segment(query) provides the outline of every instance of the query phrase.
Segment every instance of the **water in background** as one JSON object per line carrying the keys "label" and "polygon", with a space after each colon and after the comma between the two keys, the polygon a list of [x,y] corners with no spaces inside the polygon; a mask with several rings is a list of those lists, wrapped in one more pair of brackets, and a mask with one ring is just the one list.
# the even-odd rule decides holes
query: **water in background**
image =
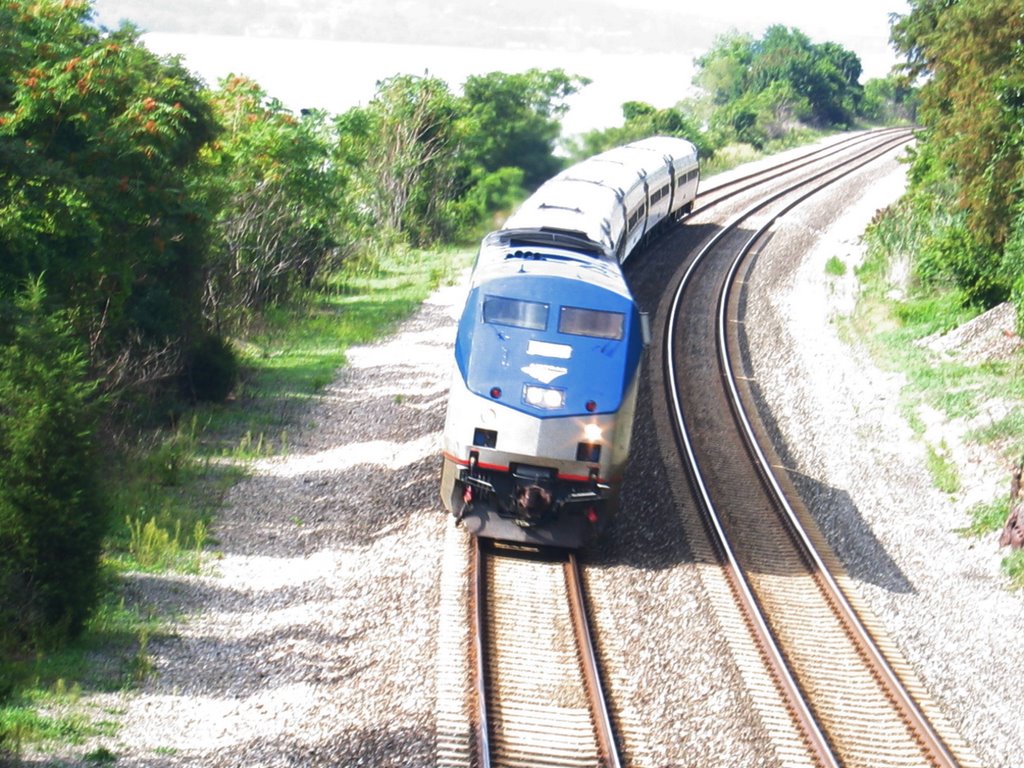
{"label": "water in background", "polygon": [[608,54],[597,51],[571,52],[347,42],[320,40],[157,33],[143,35],[146,46],[160,55],[182,55],[186,66],[212,86],[228,74],[243,74],[257,81],[270,96],[279,99],[290,109],[319,108],[338,113],[357,105],[364,105],[374,96],[377,81],[398,74],[428,74],[444,79],[455,92],[469,75],[500,71],[512,73],[534,68],[559,69],[590,78],[593,82],[569,100],[570,111],[563,120],[564,135],[571,136],[591,129],[622,125],[621,104],[632,100],[643,101],[660,108],[671,106],[692,93],[693,59],[703,51],[691,51],[669,54]]}

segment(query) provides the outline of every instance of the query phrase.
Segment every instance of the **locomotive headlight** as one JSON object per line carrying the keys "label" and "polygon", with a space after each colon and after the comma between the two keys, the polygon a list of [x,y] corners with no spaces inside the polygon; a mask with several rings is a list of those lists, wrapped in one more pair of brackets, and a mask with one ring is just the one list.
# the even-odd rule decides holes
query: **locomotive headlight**
{"label": "locomotive headlight", "polygon": [[524,386],[524,401],[528,404],[535,407],[550,410],[564,407],[565,401],[565,395],[564,391],[556,389],[531,385],[528,384]]}
{"label": "locomotive headlight", "polygon": [[602,429],[600,425],[595,423],[591,423],[584,426],[584,436],[586,441],[590,443],[596,443],[600,441],[602,436]]}

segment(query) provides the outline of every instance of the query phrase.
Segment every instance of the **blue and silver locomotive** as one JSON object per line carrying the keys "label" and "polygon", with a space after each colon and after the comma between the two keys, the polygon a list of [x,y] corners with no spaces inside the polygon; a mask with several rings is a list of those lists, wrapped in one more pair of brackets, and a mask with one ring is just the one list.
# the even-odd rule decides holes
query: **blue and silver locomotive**
{"label": "blue and silver locomotive", "polygon": [[576,549],[595,539],[616,511],[619,490],[629,450],[641,361],[650,331],[624,280],[620,265],[646,236],[692,209],[698,180],[696,148],[684,139],[656,137],[605,152],[573,166],[542,185],[499,230],[484,237],[473,272],[468,297],[459,323],[443,443],[442,501],[475,536]]}

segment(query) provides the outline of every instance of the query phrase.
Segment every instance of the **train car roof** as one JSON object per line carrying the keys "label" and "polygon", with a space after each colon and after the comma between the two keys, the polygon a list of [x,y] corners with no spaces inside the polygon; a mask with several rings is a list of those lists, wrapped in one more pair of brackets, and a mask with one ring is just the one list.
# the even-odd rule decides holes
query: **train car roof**
{"label": "train car roof", "polygon": [[688,158],[696,162],[698,153],[696,146],[688,140],[679,137],[663,136],[655,136],[634,142],[630,146],[660,153],[678,159]]}
{"label": "train car roof", "polygon": [[587,181],[557,178],[543,184],[506,222],[506,229],[547,229],[582,233],[586,238],[612,250],[611,225],[608,215],[616,210],[618,195],[614,189]]}
{"label": "train car roof", "polygon": [[605,163],[618,163],[628,167],[642,169],[642,177],[665,169],[667,165],[665,154],[634,145],[627,145],[610,150],[594,158]]}
{"label": "train car roof", "polygon": [[565,180],[577,180],[608,185],[620,191],[623,195],[637,186],[642,176],[635,168],[627,166],[619,162],[606,159],[601,156],[595,156],[574,165],[558,174],[555,178]]}

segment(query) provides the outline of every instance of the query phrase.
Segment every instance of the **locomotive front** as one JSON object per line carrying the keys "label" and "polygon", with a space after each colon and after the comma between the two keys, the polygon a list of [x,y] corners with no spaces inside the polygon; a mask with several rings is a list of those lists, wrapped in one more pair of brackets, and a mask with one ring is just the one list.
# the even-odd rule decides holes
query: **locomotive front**
{"label": "locomotive front", "polygon": [[485,240],[459,327],[444,436],[441,496],[447,508],[475,535],[503,540],[576,548],[594,540],[617,509],[618,493],[628,452],[644,338],[644,324],[615,263],[554,248],[519,249],[498,234]]}

